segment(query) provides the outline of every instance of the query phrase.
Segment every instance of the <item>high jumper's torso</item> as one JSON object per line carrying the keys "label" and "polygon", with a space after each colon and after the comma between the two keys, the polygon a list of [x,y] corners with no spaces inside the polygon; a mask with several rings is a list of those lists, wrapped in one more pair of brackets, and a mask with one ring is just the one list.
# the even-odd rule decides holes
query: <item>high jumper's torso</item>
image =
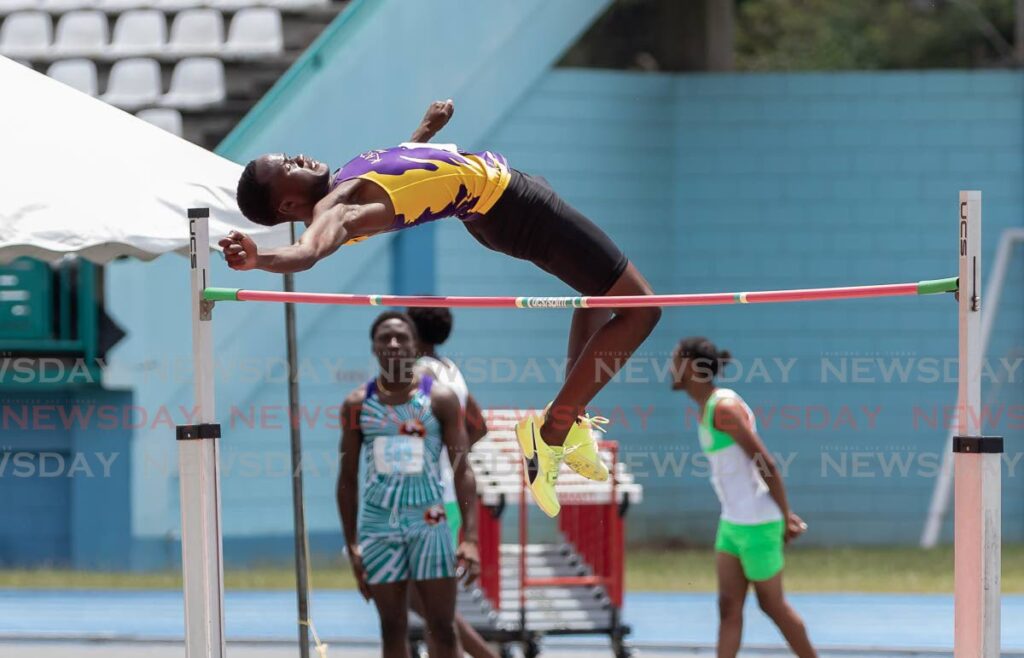
{"label": "high jumper's torso", "polygon": [[387,230],[395,230],[448,217],[468,218],[486,213],[498,200],[508,185],[511,175],[506,159],[501,155],[490,151],[471,153],[458,151],[454,145],[442,145],[407,143],[396,147],[365,152],[346,164],[333,175],[330,190],[337,191],[350,181],[369,182],[373,192],[382,191],[394,213],[392,225]]}

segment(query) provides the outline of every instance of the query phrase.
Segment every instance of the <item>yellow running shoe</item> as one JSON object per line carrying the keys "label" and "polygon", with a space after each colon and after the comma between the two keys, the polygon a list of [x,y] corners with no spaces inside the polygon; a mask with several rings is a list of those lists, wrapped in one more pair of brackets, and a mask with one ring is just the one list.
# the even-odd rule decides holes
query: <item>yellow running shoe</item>
{"label": "yellow running shoe", "polygon": [[535,502],[549,517],[556,517],[561,509],[555,487],[565,452],[563,446],[548,446],[540,436],[539,429],[538,416],[529,416],[522,419],[516,426],[516,435],[525,458],[525,477]]}
{"label": "yellow running shoe", "polygon": [[591,431],[592,427],[605,432],[602,426],[610,422],[605,417],[584,415],[579,417],[570,429],[564,443],[566,464],[581,476],[594,481],[606,481],[609,476],[609,470],[600,456],[597,444]]}

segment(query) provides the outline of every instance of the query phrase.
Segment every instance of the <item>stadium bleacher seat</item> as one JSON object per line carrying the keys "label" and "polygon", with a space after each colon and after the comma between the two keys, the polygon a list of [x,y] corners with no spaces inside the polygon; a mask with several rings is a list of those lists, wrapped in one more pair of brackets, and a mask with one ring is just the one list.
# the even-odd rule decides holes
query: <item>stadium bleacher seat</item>
{"label": "stadium bleacher seat", "polygon": [[149,0],[95,0],[95,7],[109,14],[114,14],[131,10],[149,8],[153,3]]}
{"label": "stadium bleacher seat", "polygon": [[166,46],[167,38],[167,25],[165,15],[160,11],[149,9],[126,11],[119,16],[115,25],[112,42],[108,52],[111,56],[119,58],[141,56],[156,56],[162,53]]}
{"label": "stadium bleacher seat", "polygon": [[39,0],[39,9],[54,14],[60,14],[71,11],[89,9],[94,8],[95,0]]}
{"label": "stadium bleacher seat", "polygon": [[240,59],[280,55],[284,49],[284,37],[281,13],[277,10],[270,8],[250,8],[243,9],[236,13],[231,22],[227,41],[223,50],[224,55],[229,58]]}
{"label": "stadium bleacher seat", "polygon": [[41,0],[0,0],[0,16],[15,12],[32,10],[36,10],[40,8]]}
{"label": "stadium bleacher seat", "polygon": [[92,96],[98,96],[98,77],[96,64],[92,60],[86,59],[69,59],[55,62],[49,66],[46,74],[50,77]]}
{"label": "stadium bleacher seat", "polygon": [[124,109],[132,111],[153,105],[160,99],[162,90],[160,64],[153,58],[130,58],[116,61],[111,70],[106,91],[100,98],[106,102]]}
{"label": "stadium bleacher seat", "polygon": [[309,10],[327,7],[330,3],[329,0],[264,0],[263,4],[277,8],[283,11],[289,11],[293,12]]}
{"label": "stadium bleacher seat", "polygon": [[175,12],[187,9],[201,8],[209,4],[201,0],[152,0],[152,6],[166,12]]}
{"label": "stadium bleacher seat", "polygon": [[211,9],[190,9],[178,13],[175,17],[171,27],[170,37],[166,51],[170,55],[180,57],[211,55],[216,55],[222,50],[224,42],[224,29],[223,16],[219,11]]}
{"label": "stadium bleacher seat", "polygon": [[222,103],[227,98],[224,65],[220,59],[208,57],[194,57],[181,60],[174,68],[168,93],[160,99],[160,106],[196,111],[213,107]]}
{"label": "stadium bleacher seat", "polygon": [[53,27],[50,15],[43,12],[31,11],[9,14],[0,27],[0,54],[10,57],[16,57],[26,59],[43,58],[49,54],[53,38]]}
{"label": "stadium bleacher seat", "polygon": [[177,110],[170,108],[152,108],[140,111],[135,115],[139,118],[151,124],[161,128],[179,137],[183,135],[183,119],[181,113]]}
{"label": "stadium bleacher seat", "polygon": [[105,53],[109,45],[109,28],[106,14],[96,10],[70,11],[61,16],[57,24],[55,40],[50,53],[52,57],[99,57]]}
{"label": "stadium bleacher seat", "polygon": [[0,54],[65,84],[210,148],[221,140],[319,33],[352,0],[0,0]]}

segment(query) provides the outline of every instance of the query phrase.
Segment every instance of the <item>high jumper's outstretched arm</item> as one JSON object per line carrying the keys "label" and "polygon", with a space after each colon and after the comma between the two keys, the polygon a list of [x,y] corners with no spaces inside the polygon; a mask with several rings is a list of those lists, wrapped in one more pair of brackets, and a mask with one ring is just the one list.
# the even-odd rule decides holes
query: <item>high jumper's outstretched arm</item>
{"label": "high jumper's outstretched arm", "polygon": [[410,139],[411,142],[422,143],[429,142],[448,122],[451,118],[454,112],[454,105],[452,99],[448,99],[444,101],[434,101],[428,108],[421,123],[413,133]]}

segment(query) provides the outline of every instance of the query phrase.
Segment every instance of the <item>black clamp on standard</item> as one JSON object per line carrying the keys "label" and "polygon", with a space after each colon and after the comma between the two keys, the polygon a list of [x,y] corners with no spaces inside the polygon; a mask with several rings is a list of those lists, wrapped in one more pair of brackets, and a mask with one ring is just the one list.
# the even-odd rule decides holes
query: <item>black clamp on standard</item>
{"label": "black clamp on standard", "polygon": [[219,439],[221,436],[221,429],[219,423],[205,423],[207,424],[189,425],[181,425],[176,427],[176,437],[177,441],[188,440],[213,439]]}
{"label": "black clamp on standard", "polygon": [[1000,454],[1004,452],[1003,443],[1003,437],[995,436],[955,436],[953,439],[953,453],[960,453],[991,454]]}

